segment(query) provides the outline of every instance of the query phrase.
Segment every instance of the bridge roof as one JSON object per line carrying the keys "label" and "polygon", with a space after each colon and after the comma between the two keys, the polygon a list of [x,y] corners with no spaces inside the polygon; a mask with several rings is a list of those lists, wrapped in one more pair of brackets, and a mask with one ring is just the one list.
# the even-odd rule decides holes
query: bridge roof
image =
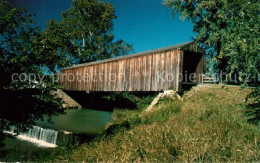
{"label": "bridge roof", "polygon": [[121,56],[113,58],[106,59],[92,62],[85,63],[71,66],[72,67],[68,67],[61,70],[63,70],[68,69],[81,67],[86,66],[98,64],[103,63],[119,60],[123,59],[130,58],[143,55],[159,52],[166,51],[174,49],[181,49],[190,45],[196,42],[192,41],[189,41],[191,42],[180,43],[182,44],[177,44],[170,46],[165,47],[152,50],[150,50],[142,52],[132,54],[128,55]]}

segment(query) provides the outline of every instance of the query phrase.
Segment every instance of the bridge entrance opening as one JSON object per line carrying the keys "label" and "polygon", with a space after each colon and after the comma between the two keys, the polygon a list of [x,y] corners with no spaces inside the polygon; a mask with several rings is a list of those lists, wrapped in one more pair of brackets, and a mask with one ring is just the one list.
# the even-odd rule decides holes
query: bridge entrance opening
{"label": "bridge entrance opening", "polygon": [[183,70],[182,72],[183,78],[182,82],[189,83],[196,83],[200,82],[200,79],[202,74],[197,73],[199,72],[203,72],[198,70],[200,69],[199,63],[203,58],[202,59],[203,54],[194,52],[186,51],[184,52],[183,61]]}

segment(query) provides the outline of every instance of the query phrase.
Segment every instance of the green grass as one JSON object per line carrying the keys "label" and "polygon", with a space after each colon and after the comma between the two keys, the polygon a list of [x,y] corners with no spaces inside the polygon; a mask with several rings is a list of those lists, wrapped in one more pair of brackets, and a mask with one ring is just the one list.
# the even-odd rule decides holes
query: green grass
{"label": "green grass", "polygon": [[40,161],[78,161],[95,162],[99,161],[112,162],[118,161],[155,162],[163,162],[167,161],[186,162],[190,161],[195,162],[205,161],[210,162],[254,162],[258,161],[258,157],[257,153],[258,149],[258,129],[257,124],[248,122],[248,118],[244,112],[247,108],[246,97],[251,91],[250,89],[244,89],[237,87],[222,87],[214,86],[210,88],[202,87],[197,87],[183,94],[183,101],[173,101],[167,98],[162,100],[149,112],[144,111],[151,101],[152,97],[148,97],[141,101],[139,100],[138,109],[134,110],[122,109],[114,110],[112,114],[113,120],[108,124],[103,132],[94,139],[89,142],[67,149],[66,148],[53,150],[49,156]]}
{"label": "green grass", "polygon": [[202,88],[197,89],[196,91],[192,90],[184,94],[184,101],[172,101],[168,99],[163,100],[155,107],[153,111],[146,113],[140,112],[142,109],[135,111],[124,110],[120,111],[116,110],[113,114],[114,120],[107,127],[104,133],[92,141],[79,146],[70,152],[60,155],[52,161],[85,161],[89,162],[104,161],[147,161],[151,162],[164,161],[219,161],[223,162],[232,161],[241,162],[258,160],[257,152],[258,130],[256,125],[248,123],[247,118],[244,113],[246,106],[244,100],[246,96],[250,91],[248,89],[220,87],[212,88]]}

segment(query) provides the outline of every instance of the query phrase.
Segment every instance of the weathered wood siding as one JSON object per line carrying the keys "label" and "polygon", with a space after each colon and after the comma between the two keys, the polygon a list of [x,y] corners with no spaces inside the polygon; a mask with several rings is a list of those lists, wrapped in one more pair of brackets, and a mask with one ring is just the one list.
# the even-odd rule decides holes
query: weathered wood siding
{"label": "weathered wood siding", "polygon": [[[189,45],[182,48],[168,49],[168,50],[151,53],[113,60],[78,66],[65,69],[60,71],[60,82],[64,90],[85,91],[159,91],[172,89],[178,91],[181,89],[181,83],[179,74],[182,74],[183,68],[183,60],[185,53],[189,51],[199,53],[203,53],[203,50],[194,43]],[[204,71],[202,67],[204,66],[204,59],[202,59],[198,65],[196,69],[196,74]]]}
{"label": "weathered wood siding", "polygon": [[[66,69],[60,71],[60,80],[61,84],[65,90],[90,91],[158,91],[171,89],[178,90],[178,77],[177,75],[180,69],[180,50],[175,49],[175,50],[161,52],[130,58],[120,60],[81,67]],[[84,73],[86,74],[84,78]],[[85,78],[85,81],[82,79]]]}

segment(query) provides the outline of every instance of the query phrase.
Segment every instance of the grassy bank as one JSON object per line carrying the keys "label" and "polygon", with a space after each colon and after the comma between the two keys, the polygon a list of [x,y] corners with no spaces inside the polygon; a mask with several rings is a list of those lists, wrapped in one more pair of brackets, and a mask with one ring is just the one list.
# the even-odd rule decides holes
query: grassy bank
{"label": "grassy bank", "polygon": [[[138,105],[138,109],[117,109],[113,111],[112,116],[113,120],[109,123],[104,131],[93,139],[80,145],[66,148],[57,148],[49,152],[33,153],[28,152],[22,160],[25,161],[85,161],[89,162],[104,161],[147,161],[151,162],[164,161],[206,161],[210,162],[215,161],[219,161],[223,162],[232,161],[241,162],[258,160],[257,150],[258,136],[258,128],[257,124],[248,122],[249,117],[245,114],[248,104],[245,100],[247,95],[253,90],[236,87],[216,86],[207,86],[197,87],[183,94],[183,101],[173,101],[167,98],[162,99],[151,112],[144,111],[154,96],[147,96],[137,99]],[[14,160],[15,153],[11,155],[9,161]]]}
{"label": "grassy bank", "polygon": [[90,142],[84,144],[68,152],[62,152],[52,161],[80,161],[84,160],[89,162],[96,161],[191,161],[258,161],[257,152],[258,130],[257,125],[248,123],[247,118],[244,113],[246,108],[245,97],[251,91],[248,89],[242,89],[238,87],[215,87],[211,88],[203,87],[197,87],[197,88],[185,93],[183,102],[166,99],[162,100],[152,112],[140,114],[142,109],[136,110],[118,110],[114,111],[113,116],[114,120],[107,126],[107,130],[100,136]]}

